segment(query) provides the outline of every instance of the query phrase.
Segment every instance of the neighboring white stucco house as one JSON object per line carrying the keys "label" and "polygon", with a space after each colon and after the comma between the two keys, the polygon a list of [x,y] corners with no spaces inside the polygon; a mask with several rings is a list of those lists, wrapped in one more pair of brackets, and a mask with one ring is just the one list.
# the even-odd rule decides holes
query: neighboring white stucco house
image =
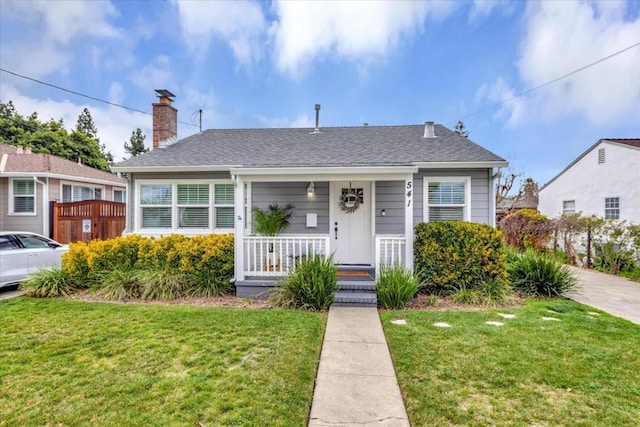
{"label": "neighboring white stucco house", "polygon": [[596,215],[607,219],[624,220],[640,224],[640,139],[601,139],[570,164],[561,172],[541,188],[539,195],[539,212],[550,217],[557,217],[563,213],[580,212],[586,215]]}

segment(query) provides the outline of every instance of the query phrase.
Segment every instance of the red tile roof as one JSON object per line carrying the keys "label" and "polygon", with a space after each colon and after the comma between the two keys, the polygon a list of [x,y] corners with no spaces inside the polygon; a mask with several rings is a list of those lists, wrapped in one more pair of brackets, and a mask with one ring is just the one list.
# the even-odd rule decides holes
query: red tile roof
{"label": "red tile roof", "polygon": [[4,168],[1,172],[12,173],[25,173],[30,174],[47,173],[77,178],[78,180],[87,179],[109,181],[117,185],[126,186],[126,180],[122,179],[111,173],[103,171],[49,154],[17,154],[19,150],[15,147],[0,143],[0,158],[7,154],[7,159]]}
{"label": "red tile roof", "polygon": [[635,147],[640,148],[640,139],[628,138],[622,138],[620,139],[605,139],[608,141],[614,142],[631,146]]}

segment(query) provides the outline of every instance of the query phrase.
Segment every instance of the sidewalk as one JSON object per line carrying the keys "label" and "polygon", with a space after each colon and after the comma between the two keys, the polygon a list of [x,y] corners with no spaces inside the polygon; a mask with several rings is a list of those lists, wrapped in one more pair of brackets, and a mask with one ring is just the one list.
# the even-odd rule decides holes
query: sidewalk
{"label": "sidewalk", "polygon": [[329,312],[327,324],[316,381],[309,425],[311,427],[326,426],[372,426],[399,427],[410,426],[377,310],[372,308],[332,307]]}
{"label": "sidewalk", "polygon": [[579,287],[577,291],[566,296],[578,302],[591,306],[640,325],[640,283],[636,283],[624,278],[592,270],[588,270],[575,267],[570,267],[575,274],[579,281]]}

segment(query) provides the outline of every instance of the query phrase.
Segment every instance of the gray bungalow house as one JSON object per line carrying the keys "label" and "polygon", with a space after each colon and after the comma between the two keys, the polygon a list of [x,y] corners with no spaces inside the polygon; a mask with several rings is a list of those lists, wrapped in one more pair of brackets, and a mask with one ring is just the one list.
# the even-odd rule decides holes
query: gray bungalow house
{"label": "gray bungalow house", "polygon": [[[443,126],[429,122],[423,125],[332,127],[321,128],[317,125],[320,105],[316,105],[316,128],[254,129],[213,129],[176,141],[177,110],[172,106],[173,94],[161,89],[158,102],[153,104],[153,150],[118,164],[112,170],[129,174],[127,228],[125,232],[146,235],[233,233],[235,237],[235,276],[238,295],[245,296],[258,278],[263,281],[285,275],[299,256],[312,252],[334,255],[335,262],[341,265],[377,269],[381,264],[399,262],[410,268],[413,262],[413,226],[424,221],[459,220],[495,224],[494,168],[508,166],[505,160]],[[252,230],[252,207],[266,208],[273,202],[295,205],[290,229],[275,237],[258,236]]]}

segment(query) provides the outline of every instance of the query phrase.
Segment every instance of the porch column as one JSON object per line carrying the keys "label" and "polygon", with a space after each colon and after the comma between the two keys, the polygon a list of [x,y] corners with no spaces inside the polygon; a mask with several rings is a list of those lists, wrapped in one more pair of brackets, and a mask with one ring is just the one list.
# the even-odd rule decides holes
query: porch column
{"label": "porch column", "polygon": [[406,241],[405,254],[405,267],[413,270],[413,248],[414,236],[413,227],[414,217],[413,213],[414,209],[413,202],[414,185],[413,180],[413,174],[409,174],[405,179],[405,184],[404,188],[405,194],[405,230],[404,232]]}
{"label": "porch column", "polygon": [[236,174],[234,181],[235,189],[235,195],[234,199],[235,203],[234,210],[235,219],[234,238],[234,262],[235,278],[236,282],[244,280],[244,244],[243,240],[244,234],[244,180]]}

